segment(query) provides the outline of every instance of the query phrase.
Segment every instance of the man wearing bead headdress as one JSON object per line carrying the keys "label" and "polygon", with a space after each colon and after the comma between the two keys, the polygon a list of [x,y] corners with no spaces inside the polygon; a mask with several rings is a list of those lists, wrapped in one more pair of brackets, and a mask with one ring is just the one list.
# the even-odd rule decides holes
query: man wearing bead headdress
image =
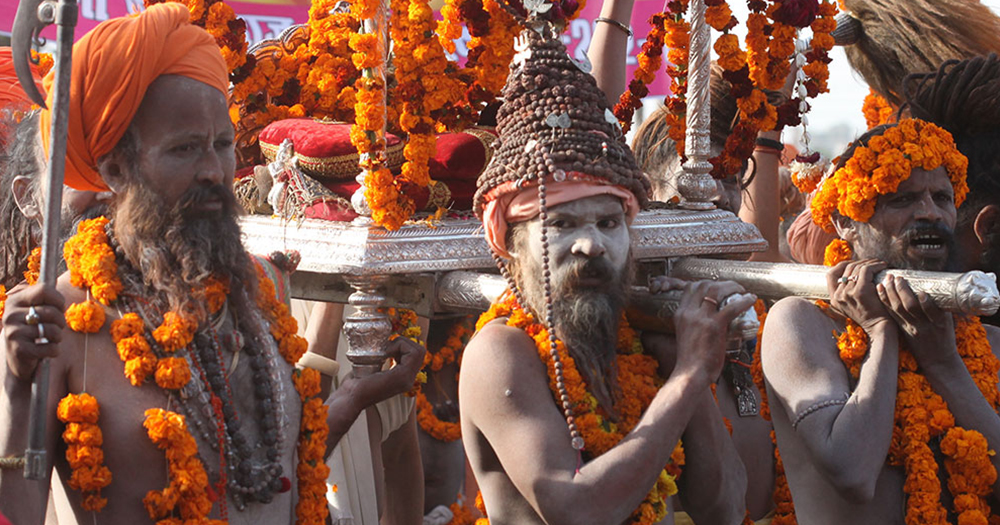
{"label": "man wearing bead headdress", "polygon": [[957,514],[959,523],[982,523],[996,519],[990,508],[1000,490],[996,473],[997,460],[990,451],[1000,444],[997,385],[1000,362],[993,354],[1000,332],[975,320],[941,311],[925,294],[915,294],[904,279],[888,277],[876,285],[875,274],[886,268],[946,270],[955,254],[953,232],[957,208],[966,197],[966,160],[946,130],[918,119],[903,119],[899,124],[874,128],[851,145],[840,160],[837,171],[824,182],[811,203],[814,221],[840,237],[827,248],[829,302],[815,304],[799,298],[785,298],[771,309],[763,332],[762,362],[778,445],[791,493],[791,501],[776,502],[779,509],[794,506],[799,522],[813,524],[857,523],[866,524],[944,522]]}
{"label": "man wearing bead headdress", "polygon": [[[316,370],[293,371],[292,365],[305,350],[286,305],[277,299],[264,262],[257,266],[241,246],[232,189],[236,161],[227,104],[228,74],[214,37],[189,23],[189,10],[181,4],[154,5],[139,15],[105,21],[75,44],[70,101],[66,183],[79,189],[115,191],[109,217],[85,221],[64,251],[69,269],[55,288],[37,285],[12,291],[4,314],[4,395],[0,396],[0,509],[17,523],[37,523],[45,505],[37,484],[21,479],[21,467],[32,375],[41,357],[52,358],[46,452],[67,485],[68,503],[80,523],[98,518],[104,523],[185,522],[211,523],[229,517],[246,523],[324,523],[326,512],[326,474],[323,458],[366,405],[410,388],[422,361],[422,348],[402,340],[389,346],[399,365],[388,371],[348,382],[323,406]],[[43,112],[40,125],[46,148],[50,115]]]}
{"label": "man wearing bead headdress", "polygon": [[[591,77],[574,67],[560,41],[525,30],[498,116],[501,147],[480,179],[474,207],[483,219],[487,239],[512,287],[484,316],[463,357],[459,391],[463,441],[492,523],[657,523],[669,513],[669,496],[679,490],[686,509],[701,523],[740,523],[744,516],[745,471],[729,438],[708,386],[722,368],[727,324],[753,300],[747,296],[719,309],[718,302],[742,289],[734,283],[689,283],[676,318],[676,337],[633,331],[624,319],[624,297],[631,273],[629,224],[647,200],[649,186],[608,114],[608,103]],[[654,291],[676,285],[659,280]]]}

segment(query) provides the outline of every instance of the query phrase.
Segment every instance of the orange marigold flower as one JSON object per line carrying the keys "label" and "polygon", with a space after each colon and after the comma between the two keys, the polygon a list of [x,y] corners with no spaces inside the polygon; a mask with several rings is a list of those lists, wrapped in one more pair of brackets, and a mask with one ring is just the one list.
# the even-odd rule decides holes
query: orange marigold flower
{"label": "orange marigold flower", "polygon": [[102,307],[97,303],[91,300],[80,303],[75,303],[68,308],[65,314],[67,325],[71,330],[82,333],[95,333],[99,332],[105,321],[105,313]]}
{"label": "orange marigold flower", "polygon": [[59,420],[65,423],[85,423],[96,424],[100,414],[98,402],[94,397],[86,393],[79,394],[69,394],[61,399],[57,407],[57,416]]}
{"label": "orange marigold flower", "polygon": [[160,326],[153,331],[153,337],[161,346],[165,352],[172,353],[189,345],[193,339],[195,331],[197,327],[195,323],[189,319],[175,312],[170,311],[165,314],[163,321]]}
{"label": "orange marigold flower", "polygon": [[828,266],[834,266],[843,261],[851,260],[853,253],[850,244],[840,239],[835,239],[826,246],[823,265]]}
{"label": "orange marigold flower", "polygon": [[157,385],[165,389],[178,389],[183,387],[189,382],[191,375],[190,369],[186,359],[177,357],[167,357],[159,360],[156,366],[155,377]]}

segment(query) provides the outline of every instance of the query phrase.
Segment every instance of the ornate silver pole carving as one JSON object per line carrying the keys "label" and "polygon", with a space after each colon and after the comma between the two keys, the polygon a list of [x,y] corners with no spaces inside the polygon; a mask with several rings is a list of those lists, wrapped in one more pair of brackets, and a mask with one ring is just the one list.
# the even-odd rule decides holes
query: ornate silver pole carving
{"label": "ornate silver pole carving", "polygon": [[386,73],[388,54],[389,31],[388,22],[388,0],[383,0],[374,17],[362,21],[359,33],[379,35],[377,52],[381,55],[380,67],[372,68],[366,68],[361,71],[362,78],[366,80],[375,79],[382,87],[383,124],[381,129],[368,133],[375,136],[368,138],[377,146],[373,152],[361,154],[359,164],[362,169],[356,179],[360,186],[352,196],[351,201],[354,210],[363,217],[370,217],[372,212],[365,198],[366,180],[369,174],[383,165],[386,161],[385,142],[387,114],[386,105],[387,86],[386,81]]}
{"label": "ornate silver pole carving", "polygon": [[688,160],[683,164],[683,171],[678,180],[678,190],[683,198],[682,207],[694,210],[706,210],[714,208],[712,200],[716,193],[716,182],[709,174],[713,167],[708,160],[710,156],[710,127],[711,109],[710,90],[711,34],[710,27],[705,20],[706,6],[704,0],[692,0],[690,4],[690,32],[685,151]]}
{"label": "ornate silver pole carving", "polygon": [[[761,297],[774,298],[796,296],[814,299],[829,299],[826,275],[829,268],[822,266],[779,263],[743,262],[690,257],[678,259],[672,263],[670,276],[691,280],[703,279],[730,280],[740,283],[749,292]],[[914,291],[927,293],[937,306],[945,310],[979,316],[992,315],[1000,309],[1000,299],[994,274],[974,271],[965,274],[892,269],[881,272],[875,276],[876,282],[881,282],[889,275],[903,277]]]}
{"label": "ornate silver pole carving", "polygon": [[[447,309],[470,311],[483,311],[488,309],[491,304],[508,287],[506,282],[501,276],[459,271],[444,274],[439,281],[436,290],[438,305]],[[630,323],[637,328],[668,332],[673,332],[673,316],[679,306],[682,292],[678,290],[655,294],[651,294],[646,287],[632,287],[628,294],[627,312]],[[759,324],[754,308],[749,308],[733,321],[729,328],[729,338],[736,340],[747,340],[756,336]],[[739,294],[725,298],[724,303],[736,299]]]}
{"label": "ornate silver pole carving", "polygon": [[345,318],[343,328],[349,347],[346,353],[358,374],[363,375],[377,372],[388,357],[386,349],[392,330],[392,326],[388,316],[379,310],[387,298],[380,293],[379,288],[387,282],[388,276],[376,275],[374,276],[350,276],[345,279],[356,290],[348,299],[349,304],[358,310]]}

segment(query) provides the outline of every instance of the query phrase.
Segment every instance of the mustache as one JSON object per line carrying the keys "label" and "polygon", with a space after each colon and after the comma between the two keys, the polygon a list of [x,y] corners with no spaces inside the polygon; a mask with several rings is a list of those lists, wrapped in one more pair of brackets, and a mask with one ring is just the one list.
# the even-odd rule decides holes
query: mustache
{"label": "mustache", "polygon": [[236,202],[233,192],[225,186],[221,184],[214,184],[210,186],[196,186],[189,189],[182,194],[175,206],[175,210],[185,215],[189,214],[201,205],[209,202],[218,201],[222,203],[222,213],[228,213],[235,208]]}
{"label": "mustache", "polygon": [[617,279],[616,273],[609,262],[603,258],[592,258],[584,261],[575,263],[570,269],[567,278],[567,284],[571,286],[577,286],[584,280],[589,280],[598,279],[608,284],[614,283]]}
{"label": "mustache", "polygon": [[911,243],[919,237],[926,235],[937,235],[946,245],[950,247],[954,241],[954,234],[953,230],[942,223],[938,222],[920,222],[904,230],[900,236],[901,240],[907,243]]}

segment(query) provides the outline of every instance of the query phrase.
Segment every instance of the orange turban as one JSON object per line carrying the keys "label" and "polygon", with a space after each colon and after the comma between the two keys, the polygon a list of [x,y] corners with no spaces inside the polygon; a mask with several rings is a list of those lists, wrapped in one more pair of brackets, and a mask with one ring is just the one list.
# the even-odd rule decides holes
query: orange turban
{"label": "orange turban", "polygon": [[[12,56],[12,51],[10,47],[0,47],[0,109],[11,109],[26,108],[33,104],[27,96],[18,81],[14,67]],[[40,91],[44,93],[37,69],[33,66],[31,69],[35,83]]]}
{"label": "orange turban", "polygon": [[[217,89],[225,95],[228,90],[228,73],[226,64],[213,37],[203,29],[189,23],[190,12],[184,4],[170,2],[151,6],[140,14],[105,21],[86,34],[74,45],[72,74],[69,98],[69,124],[65,183],[77,190],[102,191],[109,189],[96,170],[97,159],[110,152],[125,133],[139,107],[150,84],[161,75],[181,75],[204,83]],[[43,143],[48,152],[51,111],[42,111],[40,121]],[[51,109],[53,101],[52,88],[54,81],[54,71],[45,76],[44,85],[49,93],[47,101]]]}
{"label": "orange turban", "polygon": [[[495,254],[508,259],[512,257],[506,245],[506,236],[510,224],[530,220],[540,214],[540,202],[537,184],[518,189],[514,180],[500,185],[485,196],[486,202],[483,213],[483,223],[487,243]],[[565,181],[546,183],[546,201],[548,208],[582,199],[600,195],[611,195],[621,200],[627,223],[631,224],[641,208],[638,200],[633,192],[620,186],[609,184],[602,179],[575,172],[571,172]]]}

